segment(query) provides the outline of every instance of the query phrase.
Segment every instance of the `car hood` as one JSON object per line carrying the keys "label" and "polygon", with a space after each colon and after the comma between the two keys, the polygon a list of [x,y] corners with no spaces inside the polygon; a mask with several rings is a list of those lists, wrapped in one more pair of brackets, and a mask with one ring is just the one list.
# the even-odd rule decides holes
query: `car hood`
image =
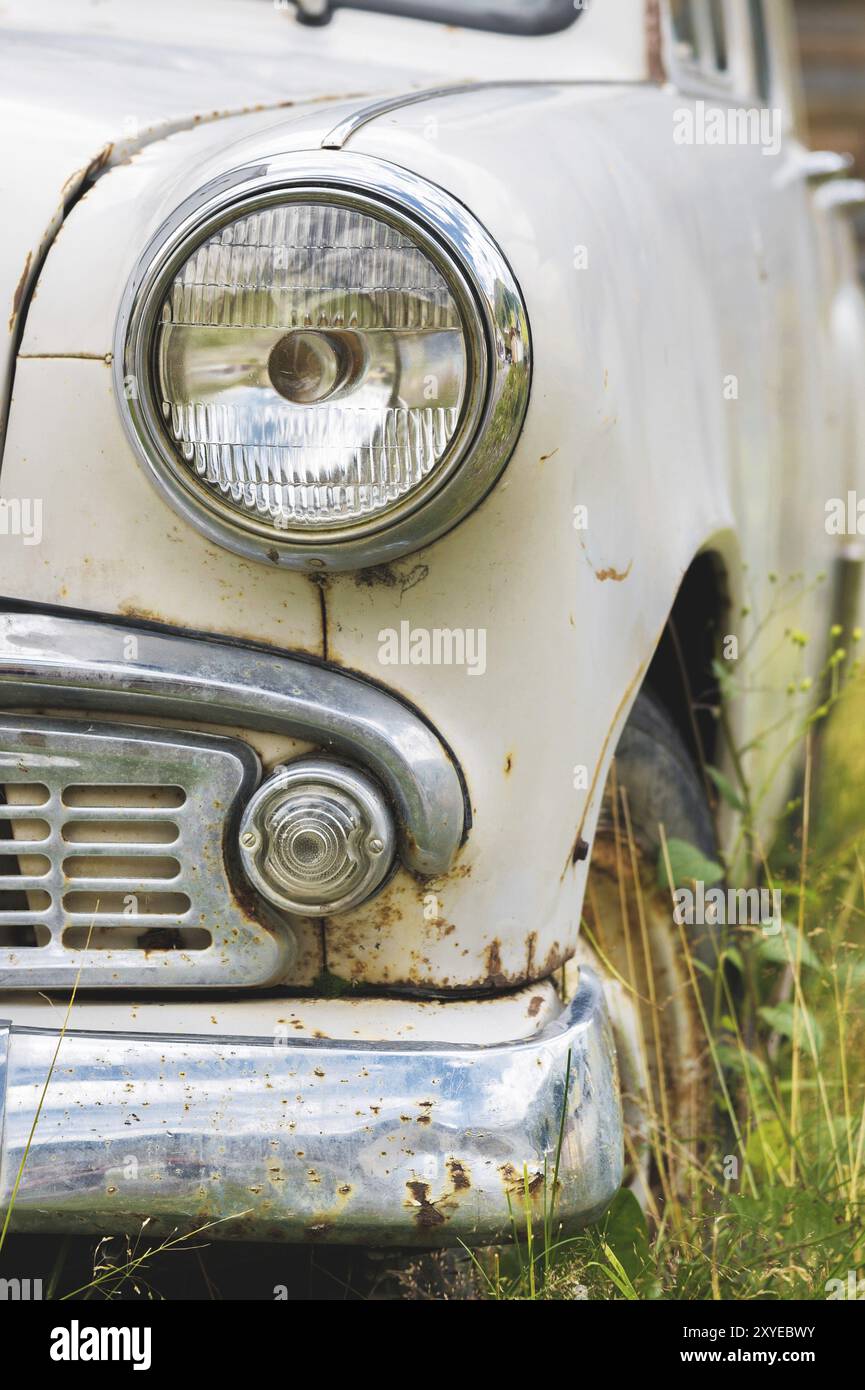
{"label": "car hood", "polygon": [[607,0],[565,35],[525,40],[386,15],[341,10],[324,28],[299,25],[290,0],[164,0],[44,0],[5,0],[0,19],[0,306],[5,332],[0,332],[0,444],[14,356],[27,303],[44,256],[67,211],[92,179],[154,140],[204,121],[253,110],[306,107],[310,103],[332,103],[335,124],[342,114],[340,103],[360,104],[382,95],[464,82],[572,77],[639,78],[640,56],[615,39],[616,28],[608,24],[594,41],[591,27],[613,7],[628,21],[625,32],[638,29],[631,13],[640,0]]}
{"label": "car hood", "polygon": [[152,0],[145,6],[112,0],[89,3],[43,0],[39,7],[14,2],[3,7],[0,40],[0,204],[4,211],[0,233],[0,437],[23,315],[42,260],[68,209],[91,179],[152,141],[204,121],[249,110],[301,106],[311,102],[356,100],[426,84],[429,74],[411,64],[363,58],[339,35],[297,25],[293,12],[262,0],[216,0],[188,5]]}

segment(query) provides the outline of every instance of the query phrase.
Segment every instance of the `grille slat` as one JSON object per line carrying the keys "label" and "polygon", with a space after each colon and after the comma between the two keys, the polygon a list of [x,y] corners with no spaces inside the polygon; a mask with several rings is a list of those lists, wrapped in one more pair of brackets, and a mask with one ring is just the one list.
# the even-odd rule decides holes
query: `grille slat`
{"label": "grille slat", "polygon": [[[143,806],[141,807],[123,806],[124,819],[130,824],[160,821],[167,823],[173,823],[181,812],[176,808]],[[64,803],[59,809],[68,822],[104,821],[116,812],[116,808],[107,805],[81,806],[69,806]],[[32,818],[36,819],[45,810],[44,806],[32,806]]]}
{"label": "grille slat", "polygon": [[[98,928],[119,927],[126,928],[141,927],[148,930],[156,927],[173,928],[179,924],[186,924],[190,919],[190,913],[183,914],[171,913],[170,915],[154,913],[124,914],[120,913],[108,914],[99,917]],[[88,927],[93,920],[93,914],[88,912],[66,912],[67,927]]]}
{"label": "grille slat", "polygon": [[[270,984],[285,975],[295,944],[287,927],[278,932],[252,918],[234,893],[224,860],[227,824],[236,820],[238,804],[252,792],[260,773],[255,753],[239,740],[206,735],[69,721],[12,718],[0,720],[0,786],[5,789],[6,807],[0,806],[0,855],[15,857],[22,873],[0,875],[0,892],[21,896],[21,906],[0,906],[0,986],[39,989],[53,986],[111,988],[214,988]],[[47,800],[35,803],[34,787],[47,791]],[[34,840],[35,826],[45,826],[46,837]],[[34,911],[36,898],[48,904]],[[91,931],[91,950],[83,949]]]}
{"label": "grille slat", "polygon": [[155,859],[176,858],[177,847],[182,842],[179,838],[171,842],[153,841],[146,843],[122,840],[110,841],[71,841],[64,839],[59,842],[58,850],[68,865],[73,861],[83,859],[117,858],[132,859]]}

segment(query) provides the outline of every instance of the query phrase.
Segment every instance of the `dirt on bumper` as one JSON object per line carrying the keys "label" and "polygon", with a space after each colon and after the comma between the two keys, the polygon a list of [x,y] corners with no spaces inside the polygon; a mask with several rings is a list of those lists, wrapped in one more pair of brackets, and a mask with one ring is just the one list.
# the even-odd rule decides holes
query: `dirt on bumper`
{"label": "dirt on bumper", "polygon": [[[58,1033],[0,1024],[0,1209],[8,1204],[19,1176],[10,1229],[33,1232],[129,1233],[147,1218],[154,1233],[209,1228],[208,1236],[266,1240],[430,1246],[491,1243],[508,1238],[512,1210],[524,1209],[526,1182],[538,1224],[555,1191],[556,1224],[570,1229],[598,1216],[618,1188],[622,1170],[622,1125],[614,1052],[600,985],[584,970],[576,996],[560,1015],[533,1037],[506,1044],[336,1043],[331,1040],[191,1037],[73,1032],[64,1035],[52,1070]],[[28,1138],[43,1093],[42,1108],[23,1167]]]}

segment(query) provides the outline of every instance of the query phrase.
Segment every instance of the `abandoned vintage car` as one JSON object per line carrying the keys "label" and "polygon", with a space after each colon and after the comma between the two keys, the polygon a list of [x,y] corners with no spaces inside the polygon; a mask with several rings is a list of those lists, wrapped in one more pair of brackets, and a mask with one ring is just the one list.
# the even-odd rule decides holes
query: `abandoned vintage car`
{"label": "abandoned vintage car", "polygon": [[[723,770],[717,648],[733,636],[743,661],[777,669],[781,626],[825,631],[857,572],[859,540],[825,525],[826,504],[861,489],[865,317],[846,214],[864,195],[842,157],[806,149],[782,0],[417,0],[46,3],[4,6],[0,261],[5,312],[0,561],[0,854],[0,1199],[18,1232],[200,1228],[257,1239],[427,1246],[505,1238],[514,1196],[574,1227],[602,1212],[622,1182],[651,1183],[640,1100],[663,1066],[672,1121],[696,1132],[703,1051],[681,932],[708,951],[712,934],[674,921],[669,892],[652,895],[664,835],[715,854],[717,810],[696,753]],[[776,687],[767,680],[728,716],[734,738],[768,769],[785,734]],[[797,570],[839,579],[808,585],[770,622],[749,616],[745,579]],[[664,1029],[644,1037],[639,1006],[644,947],[664,990]],[[786,794],[778,788],[762,804],[767,828]]]}

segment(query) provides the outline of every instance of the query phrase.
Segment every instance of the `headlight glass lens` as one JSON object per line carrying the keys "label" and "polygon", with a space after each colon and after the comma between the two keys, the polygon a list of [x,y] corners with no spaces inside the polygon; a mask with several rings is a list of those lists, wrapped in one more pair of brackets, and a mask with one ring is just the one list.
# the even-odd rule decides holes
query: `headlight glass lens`
{"label": "headlight glass lens", "polygon": [[179,462],[197,485],[248,522],[313,534],[383,517],[444,470],[467,409],[473,365],[463,311],[444,271],[406,231],[349,205],[322,201],[287,201],[261,207],[221,226],[194,250],[176,272],[164,297],[154,339],[154,393]]}

